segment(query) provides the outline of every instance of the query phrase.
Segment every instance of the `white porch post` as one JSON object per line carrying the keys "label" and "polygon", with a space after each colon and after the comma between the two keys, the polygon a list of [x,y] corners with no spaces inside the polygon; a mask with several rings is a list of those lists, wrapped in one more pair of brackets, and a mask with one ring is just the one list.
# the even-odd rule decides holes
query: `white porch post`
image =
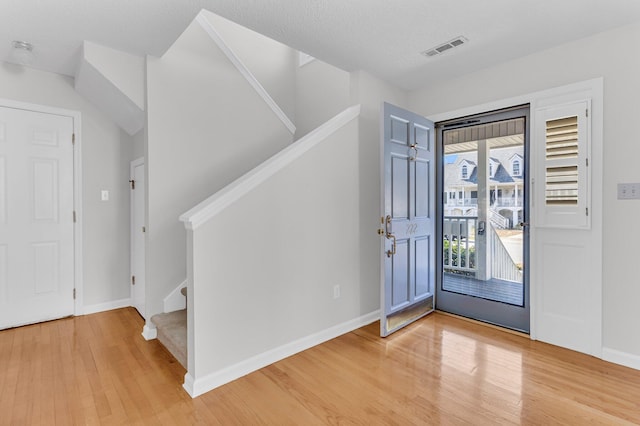
{"label": "white porch post", "polygon": [[517,183],[515,184],[514,195],[515,196],[514,205],[516,207],[518,207],[518,199],[519,193],[518,189],[518,185]]}
{"label": "white porch post", "polygon": [[477,228],[480,229],[480,224],[484,222],[484,231],[481,235],[478,231],[476,237],[475,254],[477,266],[476,278],[479,280],[487,280],[491,279],[491,249],[490,244],[491,238],[489,238],[490,232],[490,188],[488,164],[489,154],[489,145],[486,140],[478,140],[478,147],[477,185],[478,197],[478,224]]}

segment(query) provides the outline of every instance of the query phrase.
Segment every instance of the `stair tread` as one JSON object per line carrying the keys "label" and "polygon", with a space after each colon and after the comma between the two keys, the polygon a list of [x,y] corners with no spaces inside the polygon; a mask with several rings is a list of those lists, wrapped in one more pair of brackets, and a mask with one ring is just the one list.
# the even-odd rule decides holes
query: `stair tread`
{"label": "stair tread", "polygon": [[184,323],[186,329],[187,313],[186,309],[182,309],[184,310],[180,310],[166,313],[162,313],[152,316],[151,321],[158,327],[176,324]]}
{"label": "stair tread", "polygon": [[186,309],[172,312],[154,315],[150,320],[156,325],[157,331],[157,338],[178,361],[186,368],[187,360],[187,314]]}

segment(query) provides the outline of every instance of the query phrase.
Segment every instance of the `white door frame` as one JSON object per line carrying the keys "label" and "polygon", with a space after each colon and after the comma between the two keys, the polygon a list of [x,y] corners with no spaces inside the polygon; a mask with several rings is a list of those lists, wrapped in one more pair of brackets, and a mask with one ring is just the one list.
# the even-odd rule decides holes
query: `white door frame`
{"label": "white door frame", "polygon": [[[591,164],[592,175],[591,179],[592,189],[592,223],[594,258],[601,261],[597,264],[591,265],[594,282],[590,285],[596,296],[590,311],[592,315],[591,344],[591,355],[602,358],[603,354],[602,327],[603,318],[602,305],[602,234],[603,174],[603,78],[597,78],[554,88],[490,102],[443,113],[427,116],[431,121],[438,122],[481,113],[488,111],[498,110],[519,105],[530,104],[530,111],[531,129],[535,128],[535,109],[544,104],[546,99],[566,97],[571,98],[577,93],[589,93],[592,100],[592,141]],[[540,301],[540,290],[535,266],[537,259],[532,249],[530,260],[530,305],[530,338],[537,341],[536,316],[542,308]],[[530,225],[530,247],[534,248],[536,237],[536,218],[534,209],[531,205]],[[531,170],[535,170],[535,158],[531,157]],[[530,199],[534,200],[534,193]]]}
{"label": "white door frame", "polygon": [[83,292],[83,256],[82,243],[83,239],[82,234],[83,227],[82,196],[81,125],[81,112],[77,111],[23,102],[4,98],[0,98],[0,106],[10,108],[68,117],[72,118],[73,124],[73,132],[75,139],[73,166],[73,207],[76,214],[76,221],[74,225],[74,286],[75,290],[74,311],[74,315],[84,315]]}
{"label": "white door frame", "polygon": [[[135,225],[134,204],[134,199],[135,195],[133,191],[130,191],[130,275],[134,276],[134,262],[133,262],[135,243],[135,234],[134,229]],[[135,179],[135,168],[142,165],[146,167],[144,155],[130,162],[130,179]],[[134,291],[134,286],[130,284],[130,294],[131,304],[135,306]],[[145,284],[145,298],[146,296],[146,282]],[[146,311],[143,317],[147,318]],[[145,260],[145,266],[146,264],[146,258]],[[146,168],[145,173],[146,175]],[[146,211],[145,216],[146,218]]]}

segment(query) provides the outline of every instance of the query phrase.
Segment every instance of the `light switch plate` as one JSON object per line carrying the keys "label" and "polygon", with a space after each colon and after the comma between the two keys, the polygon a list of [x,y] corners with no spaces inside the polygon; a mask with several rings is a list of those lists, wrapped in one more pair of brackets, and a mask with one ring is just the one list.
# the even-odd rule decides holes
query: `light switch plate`
{"label": "light switch plate", "polygon": [[101,200],[104,201],[108,201],[109,199],[109,191],[107,190],[102,190],[101,193]]}
{"label": "light switch plate", "polygon": [[619,183],[617,187],[617,198],[621,200],[630,199],[640,199],[640,183]]}

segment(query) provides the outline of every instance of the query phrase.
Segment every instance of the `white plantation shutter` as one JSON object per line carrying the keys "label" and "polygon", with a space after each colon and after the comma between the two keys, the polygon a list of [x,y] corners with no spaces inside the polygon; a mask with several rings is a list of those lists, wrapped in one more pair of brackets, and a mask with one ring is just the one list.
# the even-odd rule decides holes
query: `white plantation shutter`
{"label": "white plantation shutter", "polygon": [[546,157],[545,176],[545,204],[550,205],[577,205],[579,189],[578,164],[579,151],[578,146],[578,115],[546,121],[545,144]]}
{"label": "white plantation shutter", "polygon": [[590,224],[589,209],[589,148],[590,132],[589,117],[590,101],[586,100],[568,104],[537,109],[535,124],[536,128],[534,145],[537,153],[537,181],[535,181],[537,222],[539,226],[569,228],[588,228]]}

